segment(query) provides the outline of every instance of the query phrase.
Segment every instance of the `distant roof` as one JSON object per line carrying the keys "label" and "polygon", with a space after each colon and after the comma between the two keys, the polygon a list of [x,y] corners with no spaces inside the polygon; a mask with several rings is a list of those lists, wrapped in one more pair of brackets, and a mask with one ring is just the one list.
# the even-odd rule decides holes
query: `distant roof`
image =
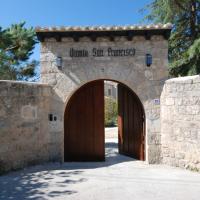
{"label": "distant roof", "polygon": [[167,39],[169,38],[172,27],[172,24],[168,23],[169,24],[163,24],[139,25],[117,26],[84,26],[86,27],[72,26],[48,27],[36,27],[35,30],[39,40],[43,42],[44,38],[54,37],[57,39],[56,40],[60,41],[62,37],[80,37],[87,36],[95,38],[96,35],[96,37],[103,36],[123,36],[132,37],[136,35],[144,35],[148,38],[152,35],[163,35]]}

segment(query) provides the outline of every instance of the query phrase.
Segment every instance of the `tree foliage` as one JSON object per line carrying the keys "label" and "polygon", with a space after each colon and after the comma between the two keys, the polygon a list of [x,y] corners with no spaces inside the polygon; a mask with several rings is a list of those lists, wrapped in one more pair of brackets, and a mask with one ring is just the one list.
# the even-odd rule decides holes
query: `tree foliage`
{"label": "tree foliage", "polygon": [[171,36],[169,40],[169,56],[170,66],[169,71],[172,76],[181,76],[199,74],[200,72],[200,59],[199,55],[200,45],[200,0],[155,0],[146,7],[151,12],[146,17],[146,19],[154,22],[155,23],[166,23],[170,22],[173,23],[173,27]]}
{"label": "tree foliage", "polygon": [[117,109],[118,109],[117,105],[117,101],[114,99],[110,97],[105,97],[105,126],[108,127],[116,126],[118,113]]}
{"label": "tree foliage", "polygon": [[9,27],[10,28],[4,29],[3,30],[0,26],[0,79],[11,80],[26,80],[30,78],[31,77],[35,76],[35,68],[38,64],[35,60],[31,61],[29,59],[30,56],[33,52],[34,47],[37,42],[35,32],[33,28],[28,29],[24,27],[25,23],[23,22],[24,23],[14,24]]}

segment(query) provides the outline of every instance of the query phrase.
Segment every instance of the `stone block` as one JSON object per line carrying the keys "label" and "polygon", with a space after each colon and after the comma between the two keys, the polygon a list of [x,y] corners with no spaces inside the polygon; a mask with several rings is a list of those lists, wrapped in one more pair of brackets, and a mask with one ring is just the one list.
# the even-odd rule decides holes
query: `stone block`
{"label": "stone block", "polygon": [[164,103],[168,106],[174,105],[175,102],[174,98],[166,98],[166,103]]}
{"label": "stone block", "polygon": [[184,159],[185,157],[185,153],[181,152],[175,152],[175,157],[178,159]]}
{"label": "stone block", "polygon": [[157,164],[161,162],[161,146],[159,145],[148,145],[148,160],[149,164]]}
{"label": "stone block", "polygon": [[37,119],[37,108],[36,106],[26,105],[24,106],[22,106],[21,111],[21,117],[26,120],[33,120]]}
{"label": "stone block", "polygon": [[154,134],[150,134],[148,135],[148,139],[147,143],[151,145],[153,144],[157,145],[161,144],[161,136],[157,133],[152,133]]}

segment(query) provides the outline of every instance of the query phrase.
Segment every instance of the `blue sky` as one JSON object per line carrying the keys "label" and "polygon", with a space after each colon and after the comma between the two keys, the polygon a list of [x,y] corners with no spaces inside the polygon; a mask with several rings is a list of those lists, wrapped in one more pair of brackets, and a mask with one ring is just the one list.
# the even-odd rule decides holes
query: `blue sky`
{"label": "blue sky", "polygon": [[[4,28],[8,27],[10,24],[25,21],[28,27],[33,26],[33,27],[38,26],[75,26],[82,25],[80,26],[95,25],[119,25],[136,24],[140,24],[143,17],[142,13],[138,11],[153,0],[1,0],[0,9],[0,26]],[[33,58],[39,60],[39,49],[37,45],[34,51]]]}

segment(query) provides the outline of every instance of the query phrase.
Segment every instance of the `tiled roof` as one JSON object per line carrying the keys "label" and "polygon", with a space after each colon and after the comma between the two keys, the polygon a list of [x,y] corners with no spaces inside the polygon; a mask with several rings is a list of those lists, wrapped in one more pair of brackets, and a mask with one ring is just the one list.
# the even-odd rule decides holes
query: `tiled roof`
{"label": "tiled roof", "polygon": [[77,32],[92,31],[96,32],[107,31],[118,31],[135,30],[161,30],[170,29],[172,28],[172,24],[168,23],[169,24],[159,24],[141,25],[136,25],[118,26],[87,26],[83,27],[79,26],[72,26],[48,27],[36,27],[35,29],[37,33],[42,32],[74,32],[79,31]]}

